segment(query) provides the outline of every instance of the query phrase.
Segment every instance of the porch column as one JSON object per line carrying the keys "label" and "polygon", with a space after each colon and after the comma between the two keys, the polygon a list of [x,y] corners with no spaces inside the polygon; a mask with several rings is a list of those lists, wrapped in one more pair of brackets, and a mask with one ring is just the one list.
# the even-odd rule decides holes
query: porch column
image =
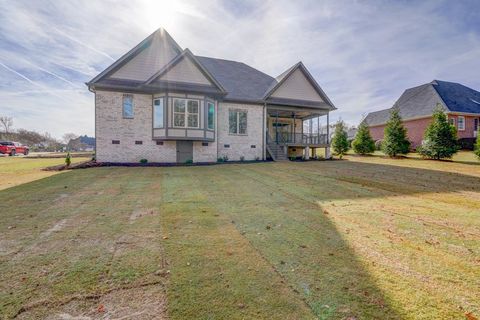
{"label": "porch column", "polygon": [[293,113],[293,143],[295,143],[296,137],[295,138],[296,134],[296,116],[294,112]]}
{"label": "porch column", "polygon": [[327,112],[327,144],[328,146],[330,142],[329,127],[329,112]]}
{"label": "porch column", "polygon": [[320,124],[320,116],[318,116],[317,119],[317,143],[320,144],[320,130],[319,132],[320,127],[319,122]]}
{"label": "porch column", "polygon": [[278,143],[278,112],[277,110],[276,115],[275,131],[275,137],[277,145]]}
{"label": "porch column", "polygon": [[311,117],[309,120],[309,141],[310,145],[312,143],[313,127],[313,122]]}
{"label": "porch column", "polygon": [[309,160],[310,156],[310,148],[308,145],[304,147],[304,156],[305,160]]}

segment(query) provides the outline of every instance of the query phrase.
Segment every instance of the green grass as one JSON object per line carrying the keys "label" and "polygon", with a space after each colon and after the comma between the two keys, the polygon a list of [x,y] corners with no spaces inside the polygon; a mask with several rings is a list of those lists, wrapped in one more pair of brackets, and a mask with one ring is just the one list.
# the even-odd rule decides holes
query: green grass
{"label": "green grass", "polygon": [[[480,160],[473,152],[473,151],[462,150],[458,152],[451,158],[453,159],[446,159],[443,161],[447,161],[470,164],[480,164]],[[411,159],[422,159],[422,157],[419,153],[411,152],[413,153],[409,153],[404,157]],[[385,154],[381,151],[376,151],[371,155],[376,156],[385,157]],[[354,153],[352,149],[350,149],[348,153],[350,155],[354,155]]]}
{"label": "green grass", "polygon": [[[46,167],[64,164],[65,158],[39,159],[32,159],[24,157],[20,157],[0,157],[0,190],[8,188],[35,180],[53,175],[59,173],[54,171],[42,171],[41,169]],[[91,159],[92,158],[78,157],[72,157],[72,163],[75,163]]]}
{"label": "green grass", "polygon": [[293,163],[236,164],[200,167],[146,168],[97,168],[67,172],[0,191],[0,314],[9,319],[18,313],[20,318],[39,318],[64,314],[75,316],[144,318],[162,316],[174,319],[355,319],[464,319],[467,312],[480,316],[480,166],[463,163],[347,156],[346,160]]}

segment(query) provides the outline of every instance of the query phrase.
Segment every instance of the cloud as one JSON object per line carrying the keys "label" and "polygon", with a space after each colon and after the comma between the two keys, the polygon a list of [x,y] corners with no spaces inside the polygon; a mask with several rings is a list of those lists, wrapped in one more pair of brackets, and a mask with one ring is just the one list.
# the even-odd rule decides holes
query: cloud
{"label": "cloud", "polygon": [[14,1],[0,0],[0,79],[0,114],[7,114],[14,117],[16,126],[51,132],[57,138],[67,131],[92,135],[94,131],[94,114],[93,97],[84,84],[159,27],[165,27],[181,46],[190,48],[195,54],[242,61],[274,76],[279,74],[301,59],[338,108],[330,118],[334,121],[340,117],[350,123],[357,123],[365,113],[390,106],[406,88],[438,79],[460,82],[475,89],[480,89],[478,74],[480,67],[480,25],[474,13],[479,11],[480,6],[477,1],[367,1],[252,1],[234,2],[225,0],[183,1],[45,1]]}

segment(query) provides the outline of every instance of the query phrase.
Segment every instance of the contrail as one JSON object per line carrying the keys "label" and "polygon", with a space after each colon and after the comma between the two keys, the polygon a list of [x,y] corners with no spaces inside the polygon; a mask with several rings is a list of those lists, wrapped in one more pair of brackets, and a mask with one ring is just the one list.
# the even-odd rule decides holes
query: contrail
{"label": "contrail", "polygon": [[48,93],[57,97],[63,100],[68,101],[67,99],[59,95],[58,95],[50,90],[49,89],[49,88],[42,85],[32,80],[26,76],[20,73],[4,64],[5,63],[0,62],[0,65],[9,71],[17,75],[31,84],[39,87],[43,89]]}
{"label": "contrail", "polygon": [[52,72],[41,67],[32,63],[33,62],[25,61],[36,68],[61,80],[75,87],[78,87],[78,85],[53,72]]}
{"label": "contrail", "polygon": [[77,43],[86,47],[91,50],[96,52],[112,60],[113,61],[115,61],[115,59],[106,53],[99,50],[69,35],[62,31],[57,28],[54,28],[57,32],[63,35],[69,39]]}

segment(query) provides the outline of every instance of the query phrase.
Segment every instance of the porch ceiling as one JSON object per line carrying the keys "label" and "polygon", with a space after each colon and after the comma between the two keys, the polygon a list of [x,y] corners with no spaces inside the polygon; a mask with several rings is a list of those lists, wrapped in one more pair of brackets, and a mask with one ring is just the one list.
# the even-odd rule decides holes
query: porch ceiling
{"label": "porch ceiling", "polygon": [[267,112],[269,116],[274,117],[278,116],[280,118],[292,118],[294,117],[298,119],[304,119],[313,118],[325,115],[328,113],[328,110],[324,110],[304,108],[298,107],[299,108],[294,107],[272,106],[267,106]]}

